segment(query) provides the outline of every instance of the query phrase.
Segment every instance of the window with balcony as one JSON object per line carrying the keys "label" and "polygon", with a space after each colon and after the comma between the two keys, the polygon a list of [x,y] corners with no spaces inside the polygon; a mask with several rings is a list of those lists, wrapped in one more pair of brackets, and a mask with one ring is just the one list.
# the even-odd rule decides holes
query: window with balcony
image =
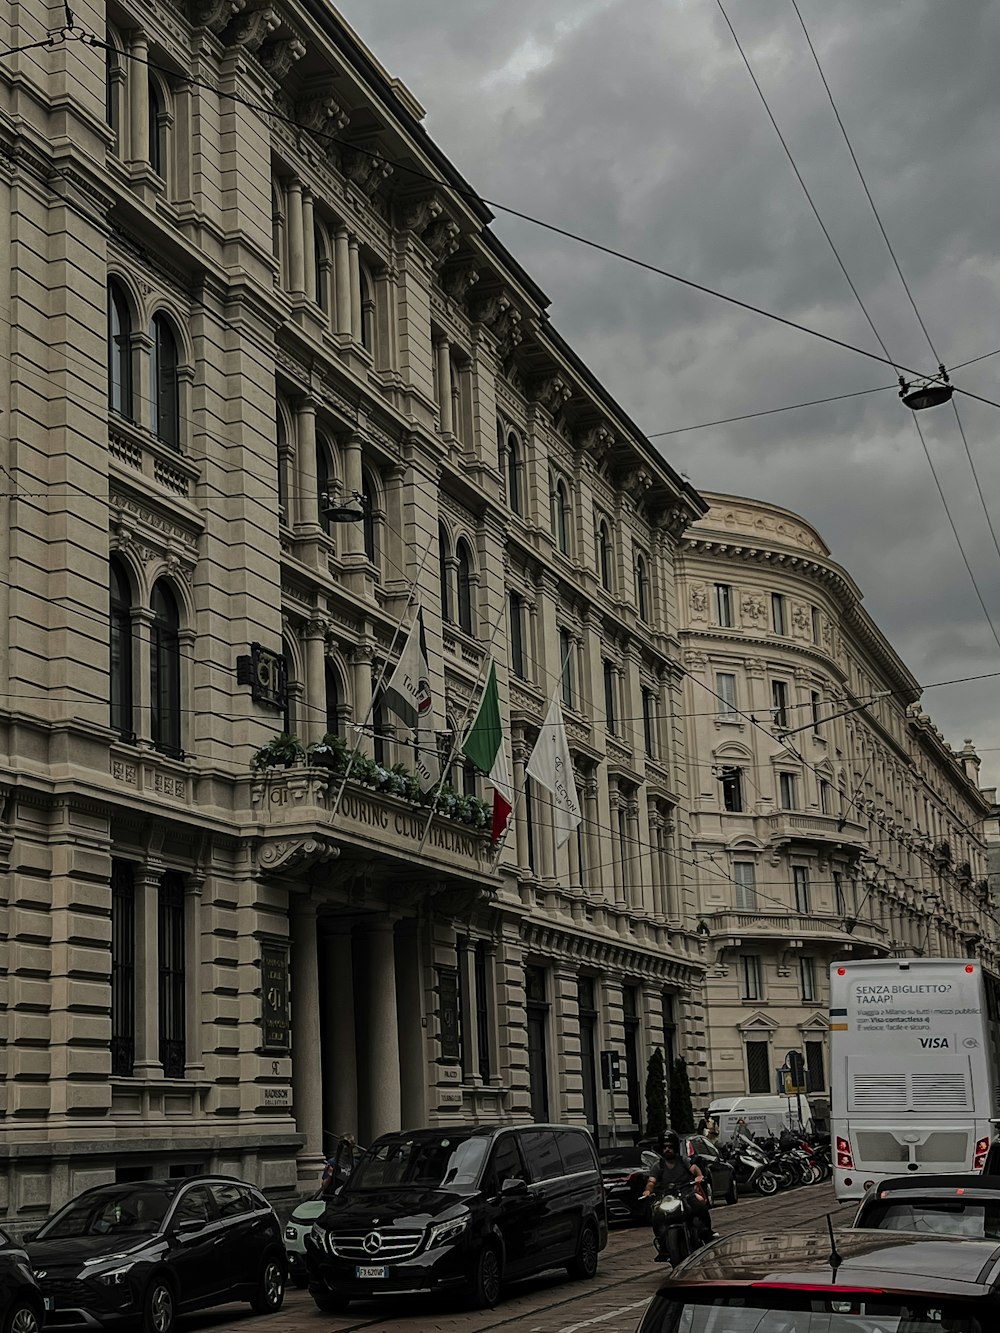
{"label": "window with balcony", "polygon": [[737,680],[734,673],[720,672],[715,675],[715,691],[719,701],[719,707],[718,716],[720,720],[729,721],[738,720],[737,705]]}
{"label": "window with balcony", "polygon": [[158,1020],[159,1058],[166,1078],[183,1079],[185,1066],[185,922],[183,877],[173,872],[162,875],[159,887],[158,904],[159,977],[158,994]]}
{"label": "window with balcony", "polygon": [[803,915],[808,915],[811,910],[809,872],[807,867],[799,866],[793,866],[793,876],[795,903],[796,912]]}
{"label": "window with balcony", "polygon": [[181,695],[180,616],[175,595],[162,578],[153,587],[151,601],[153,620],[150,629],[150,668],[152,740],[157,749],[176,758],[181,756]]}
{"label": "window with balcony", "polygon": [[798,809],[797,774],[782,771],[779,775],[779,807],[785,811],[794,811]]}
{"label": "window with balcony", "polygon": [[574,708],[573,640],[568,630],[564,628],[559,631],[560,660],[561,670],[561,691],[562,703],[567,707]]}
{"label": "window with balcony", "polygon": [[510,668],[514,675],[520,679],[526,679],[526,658],[524,646],[524,625],[525,607],[524,600],[519,593],[512,591],[509,595],[508,602],[510,633]]}
{"label": "window with balcony", "polygon": [[133,327],[130,305],[123,285],[113,278],[108,284],[108,344],[107,349],[108,399],[110,411],[129,420],[134,420],[132,361],[132,339]]}
{"label": "window with balcony", "polygon": [[112,557],[109,563],[109,660],[110,682],[110,725],[125,740],[134,741],[133,692],[133,662],[132,595],[130,579],[120,558]]}
{"label": "window with balcony", "polygon": [[759,955],[743,954],[740,959],[741,996],[743,1000],[758,1001],[762,998],[762,978],[761,959]]}
{"label": "window with balcony", "polygon": [[616,732],[615,706],[616,668],[612,662],[604,659],[603,666],[604,701],[607,731],[612,735]]}
{"label": "window with balcony", "polygon": [[457,566],[458,622],[461,629],[467,634],[472,635],[474,631],[473,564],[471,551],[468,544],[464,539],[460,539],[456,546]]}
{"label": "window with balcony", "polygon": [[817,1001],[818,997],[816,981],[816,969],[814,957],[802,956],[799,961],[801,999],[805,1003],[813,1003]]}
{"label": "window with balcony", "polygon": [[733,602],[732,589],[730,585],[716,583],[714,587],[714,599],[715,623],[721,627],[733,627]]}
{"label": "window with balcony", "polygon": [[772,680],[771,684],[772,702],[772,713],[774,726],[783,730],[787,730],[789,726],[789,705],[788,698],[789,694],[787,682],[779,680]]}
{"label": "window with balcony", "polygon": [[758,907],[755,874],[755,866],[754,862],[736,861],[733,865],[733,877],[735,881],[735,906],[737,911],[756,911]]}
{"label": "window with balcony", "polygon": [[729,812],[742,812],[744,808],[743,777],[742,771],[739,767],[731,766],[723,766],[720,773],[724,809]]}
{"label": "window with balcony", "polygon": [[826,779],[819,779],[819,786],[820,810],[823,815],[829,815],[833,813],[833,790],[831,784]]}
{"label": "window with balcony", "polygon": [[772,1092],[772,1074],[770,1064],[770,1044],[766,1041],[746,1041],[747,1085],[751,1094],[767,1094]]}
{"label": "window with balcony", "polygon": [[154,435],[174,449],[180,448],[180,408],[177,340],[168,317],[158,312],[153,318],[150,333],[151,340],[150,367],[152,398],[151,406],[152,412],[151,425]]}
{"label": "window with balcony", "polygon": [[786,601],[783,595],[776,593],[772,593],[771,598],[772,626],[774,635],[783,637],[787,635],[786,622]]}

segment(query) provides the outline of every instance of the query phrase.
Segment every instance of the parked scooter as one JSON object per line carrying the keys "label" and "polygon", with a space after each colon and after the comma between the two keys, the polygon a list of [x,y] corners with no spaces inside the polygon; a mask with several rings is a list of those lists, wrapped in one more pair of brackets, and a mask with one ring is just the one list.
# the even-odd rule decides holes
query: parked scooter
{"label": "parked scooter", "polygon": [[752,1189],[765,1196],[772,1196],[778,1192],[779,1183],[771,1167],[770,1159],[761,1147],[745,1136],[740,1136],[731,1143],[720,1150],[733,1167],[738,1186],[742,1190]]}
{"label": "parked scooter", "polygon": [[[697,1194],[693,1180],[691,1184],[670,1184],[661,1186],[654,1194],[651,1210],[654,1244],[658,1255],[666,1255],[674,1267],[703,1244],[698,1221],[691,1206]],[[648,1174],[653,1172],[659,1161],[656,1153],[642,1153],[642,1163]]]}

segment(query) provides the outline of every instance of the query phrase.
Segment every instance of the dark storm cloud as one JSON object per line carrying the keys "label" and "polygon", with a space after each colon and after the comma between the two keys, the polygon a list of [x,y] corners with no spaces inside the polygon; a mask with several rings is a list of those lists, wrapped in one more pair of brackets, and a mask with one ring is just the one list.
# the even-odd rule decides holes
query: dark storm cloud
{"label": "dark storm cloud", "polygon": [[[482,193],[866,348],[879,349],[801,192],[713,0],[463,0],[344,0],[341,10],[392,73],[402,78],[428,109],[428,129]],[[1000,193],[996,189],[995,150],[1000,134],[995,52],[1000,48],[1000,7],[991,1],[799,1],[849,132],[933,340],[947,363],[1000,347]],[[810,517],[865,592],[866,604],[919,678],[930,681],[1000,668],[1000,655],[956,547],[913,425],[892,390],[849,401],[661,439],[663,453],[700,487],[762,495]],[[553,297],[552,319],[637,421],[653,432],[892,382],[893,370],[805,337],[501,215],[495,230]],[[934,363],[871,216],[789,0],[728,0],[727,8],[814,198],[891,353],[912,367]],[[988,531],[949,408],[925,420],[929,446],[988,606],[1000,627],[1000,558]],[[971,734],[985,746],[1000,745],[994,685],[932,690],[926,703],[953,740]],[[1000,410],[959,402],[988,503],[1000,514]],[[1000,400],[1000,357],[957,374],[958,383]]]}

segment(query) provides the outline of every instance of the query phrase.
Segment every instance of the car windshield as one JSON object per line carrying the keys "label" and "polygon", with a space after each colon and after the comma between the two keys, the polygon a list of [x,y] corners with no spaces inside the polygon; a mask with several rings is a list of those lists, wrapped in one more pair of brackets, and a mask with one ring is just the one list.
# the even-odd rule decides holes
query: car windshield
{"label": "car windshield", "polygon": [[603,1167],[641,1169],[641,1154],[639,1149],[602,1149],[599,1153],[599,1163]]}
{"label": "car windshield", "polygon": [[37,1239],[41,1241],[131,1233],[154,1233],[159,1230],[171,1201],[171,1194],[161,1191],[130,1186],[81,1196],[72,1201],[38,1232]]}
{"label": "car windshield", "polygon": [[388,1187],[416,1187],[428,1189],[442,1189],[474,1185],[478,1178],[489,1147],[489,1139],[484,1136],[461,1138],[444,1134],[439,1137],[414,1139],[401,1137],[374,1145],[366,1154],[352,1176],[349,1186],[350,1191]]}
{"label": "car windshield", "polygon": [[925,1298],[911,1303],[905,1299],[879,1297],[847,1290],[830,1297],[791,1292],[775,1294],[775,1299],[762,1304],[759,1290],[750,1298],[739,1296],[708,1302],[672,1301],[660,1297],[650,1308],[640,1327],[642,1333],[984,1333],[980,1322],[961,1304]]}
{"label": "car windshield", "polygon": [[910,1232],[929,1235],[953,1235],[967,1238],[996,1240],[1000,1239],[1000,1201],[955,1200],[901,1202],[877,1202],[863,1212],[859,1221],[859,1226]]}

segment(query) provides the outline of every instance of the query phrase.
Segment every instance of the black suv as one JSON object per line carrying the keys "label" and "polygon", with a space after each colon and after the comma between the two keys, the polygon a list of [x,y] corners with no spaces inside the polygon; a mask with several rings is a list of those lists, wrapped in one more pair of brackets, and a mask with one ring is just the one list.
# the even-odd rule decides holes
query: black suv
{"label": "black suv", "polygon": [[478,1307],[496,1304],[503,1281],[563,1265],[578,1279],[596,1275],[599,1252],[607,1244],[607,1219],[601,1175],[591,1137],[585,1129],[554,1125],[528,1125],[516,1128],[462,1127],[420,1130],[383,1136],[369,1148],[346,1185],[338,1192],[305,1240],[311,1294],[321,1311],[342,1311],[351,1299],[463,1287]]}
{"label": "black suv", "polygon": [[46,1329],[142,1329],[144,1333],[171,1333],[178,1314],[235,1301],[247,1301],[260,1313],[274,1313],[282,1307],[287,1270],[280,1225],[272,1208],[254,1187],[229,1177],[202,1177],[101,1186],[80,1194],[26,1240],[31,1262],[45,1302]]}
{"label": "black suv", "polygon": [[43,1319],[43,1298],[31,1270],[27,1254],[23,1248],[11,1240],[4,1231],[0,1231],[0,1327],[8,1333],[39,1333]]}

